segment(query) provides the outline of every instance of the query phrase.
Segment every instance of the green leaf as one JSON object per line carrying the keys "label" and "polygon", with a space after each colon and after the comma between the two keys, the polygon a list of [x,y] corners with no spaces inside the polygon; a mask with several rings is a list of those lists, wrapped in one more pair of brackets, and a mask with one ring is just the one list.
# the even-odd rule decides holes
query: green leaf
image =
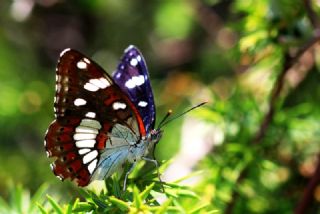
{"label": "green leaf", "polygon": [[67,206],[66,204],[66,209],[65,207],[64,211],[65,209],[64,214],[71,214],[72,212],[72,207],[73,207],[71,203],[70,202]]}
{"label": "green leaf", "polygon": [[[205,204],[201,205],[195,208],[190,211],[190,214],[195,214],[200,212],[198,211],[205,210],[207,207],[208,209],[209,204]],[[217,213],[217,210],[216,211]]]}
{"label": "green leaf", "polygon": [[102,199],[98,197],[95,193],[91,193],[91,196],[94,203],[100,208],[104,209],[108,207],[108,205],[105,200]]}
{"label": "green leaf", "polygon": [[178,209],[180,212],[181,213],[185,213],[185,209],[184,208],[179,202],[177,199],[178,198],[173,198],[172,201],[174,208]]}
{"label": "green leaf", "polygon": [[17,186],[12,188],[13,194],[11,196],[11,201],[10,199],[11,207],[14,207],[18,213],[22,213],[23,212],[22,209],[23,194],[23,190],[21,185],[19,183]]}
{"label": "green leaf", "polygon": [[89,212],[94,210],[94,206],[91,204],[87,202],[78,202],[76,206],[73,207],[72,211],[75,212]]}
{"label": "green leaf", "polygon": [[179,184],[180,182],[188,179],[191,178],[201,175],[202,175],[206,172],[204,171],[196,171],[194,172],[193,172],[176,180],[175,179],[174,183]]}
{"label": "green leaf", "polygon": [[48,200],[55,212],[55,213],[62,214],[63,214],[63,210],[58,204],[51,196],[48,195],[46,196]]}
{"label": "green leaf", "polygon": [[121,210],[124,211],[128,211],[130,207],[127,202],[126,202],[115,197],[111,196],[110,198],[109,196],[109,201],[116,206]]}
{"label": "green leaf", "polygon": [[172,188],[176,188],[183,189],[181,188],[185,189],[189,187],[185,186],[184,186],[175,182],[173,183],[166,182],[165,184],[164,182],[165,186],[167,186]]}
{"label": "green leaf", "polygon": [[133,198],[134,198],[133,202],[135,205],[135,207],[139,209],[142,205],[143,203],[141,197],[140,197],[138,188],[135,186],[133,188]]}
{"label": "green leaf", "polygon": [[87,199],[91,198],[91,196],[89,192],[89,191],[86,190],[82,188],[79,188],[77,189],[81,196]]}
{"label": "green leaf", "polygon": [[80,199],[78,198],[76,198],[73,204],[73,209],[77,207],[80,201]]}
{"label": "green leaf", "polygon": [[163,203],[157,211],[156,214],[159,214],[168,213],[166,212],[169,206],[172,202],[172,198],[168,199],[165,203]]}
{"label": "green leaf", "polygon": [[119,181],[114,178],[113,180],[112,178],[113,186],[113,192],[116,197],[120,198],[121,194],[121,189],[120,188]]}
{"label": "green leaf", "polygon": [[188,197],[199,198],[198,195],[191,190],[185,189],[179,189],[178,191],[178,195],[183,195]]}
{"label": "green leaf", "polygon": [[150,192],[153,188],[154,187],[154,183],[150,184],[150,185],[146,187],[144,191],[140,193],[140,197],[142,201],[144,201],[150,193]]}
{"label": "green leaf", "polygon": [[45,209],[41,204],[38,203],[36,204],[38,208],[42,214],[47,214],[48,213]]}
{"label": "green leaf", "polygon": [[40,203],[41,204],[45,201],[45,197],[43,197],[48,188],[48,184],[46,183],[45,183],[41,185],[37,190],[32,197],[31,202],[31,206],[29,208],[28,213],[33,213],[37,206],[36,207],[36,203]]}

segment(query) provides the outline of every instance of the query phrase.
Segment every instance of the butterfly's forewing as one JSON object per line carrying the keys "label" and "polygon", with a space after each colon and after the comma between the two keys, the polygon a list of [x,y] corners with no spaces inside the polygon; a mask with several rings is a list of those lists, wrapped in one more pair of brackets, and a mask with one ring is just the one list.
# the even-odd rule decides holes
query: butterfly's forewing
{"label": "butterfly's forewing", "polygon": [[[112,148],[111,134],[113,128],[118,124],[128,128],[138,138],[146,134],[143,122],[138,111],[128,97],[114,82],[108,74],[94,62],[85,56],[74,50],[68,49],[61,53],[56,72],[56,92],[54,106],[56,120],[50,125],[45,138],[45,148],[49,157],[56,157],[55,161],[52,165],[52,169],[55,174],[62,179],[70,178],[71,180],[75,179],[79,186],[86,186],[90,181],[91,176],[95,171],[99,162],[100,155],[103,150]],[[128,144],[125,138],[119,143]]]}
{"label": "butterfly's forewing", "polygon": [[149,78],[147,67],[144,59],[140,51],[136,47],[131,45],[126,49],[124,54],[119,64],[117,69],[114,73],[113,76],[114,81],[120,86],[123,91],[127,93],[130,99],[134,104],[138,110],[143,120],[147,132],[151,131],[154,127],[155,121],[155,107],[153,94]]}

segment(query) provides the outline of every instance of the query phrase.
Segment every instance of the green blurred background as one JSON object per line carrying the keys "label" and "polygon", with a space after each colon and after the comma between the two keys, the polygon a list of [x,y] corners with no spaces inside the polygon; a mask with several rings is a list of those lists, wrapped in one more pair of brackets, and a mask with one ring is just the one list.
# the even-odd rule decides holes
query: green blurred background
{"label": "green blurred background", "polygon": [[[50,193],[58,195],[63,190],[68,189],[67,196],[73,197],[73,184],[58,181],[50,170],[43,146],[44,134],[53,117],[53,104],[55,77],[55,68],[60,52],[66,48],[74,48],[91,57],[111,74],[126,47],[131,44],[136,45],[143,53],[147,62],[155,97],[158,118],[162,117],[170,107],[177,113],[203,101],[209,101],[207,105],[166,126],[164,136],[157,148],[156,155],[160,161],[175,158],[165,175],[168,179],[178,178],[193,171],[201,170],[205,173],[193,182],[193,187],[203,200],[222,212],[243,213],[292,213],[305,196],[304,192],[312,178],[316,180],[306,212],[319,213],[320,193],[319,177],[315,179],[320,149],[320,114],[319,103],[320,99],[319,46],[315,43],[299,58],[293,58],[311,41],[318,40],[320,8],[320,1],[284,0],[247,0],[163,0],[154,1],[94,0],[90,1],[42,0],[5,0],[0,2],[0,194],[6,201],[10,194],[10,187],[21,184],[34,193],[43,182],[50,183]],[[260,128],[265,118],[270,121]],[[260,130],[264,131],[262,135],[256,138]],[[278,93],[274,89],[282,85]],[[271,107],[271,115],[267,115]]]}

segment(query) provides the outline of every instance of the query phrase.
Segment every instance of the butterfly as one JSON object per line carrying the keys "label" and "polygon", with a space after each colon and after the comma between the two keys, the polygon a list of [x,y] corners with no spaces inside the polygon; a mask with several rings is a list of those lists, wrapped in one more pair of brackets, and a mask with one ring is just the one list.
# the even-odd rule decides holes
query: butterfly
{"label": "butterfly", "polygon": [[142,159],[153,162],[157,167],[157,161],[146,157],[159,141],[162,135],[160,128],[155,129],[156,114],[153,94],[145,61],[140,51],[131,44],[125,51],[115,72],[112,77],[107,73],[95,62],[88,57],[73,49],[67,49],[61,52],[56,71],[56,90],[54,104],[55,119],[48,128],[45,138],[45,149],[48,157],[56,157],[51,166],[53,173],[61,180],[67,179],[74,180],[78,185],[83,187],[95,180],[102,180],[117,172],[127,161],[133,165],[126,174],[123,188],[126,189],[127,177],[138,161]]}

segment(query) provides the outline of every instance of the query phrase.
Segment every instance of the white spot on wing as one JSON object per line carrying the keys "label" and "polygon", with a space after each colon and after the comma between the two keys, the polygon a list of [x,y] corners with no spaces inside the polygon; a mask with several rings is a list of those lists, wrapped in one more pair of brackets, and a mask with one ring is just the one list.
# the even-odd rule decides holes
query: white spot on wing
{"label": "white spot on wing", "polygon": [[106,78],[102,77],[98,79],[90,79],[89,82],[87,82],[84,86],[85,89],[89,91],[93,91],[93,92],[98,90],[100,89],[104,89],[111,85],[109,81]]}
{"label": "white spot on wing", "polygon": [[85,164],[90,162],[98,156],[98,152],[95,150],[92,151],[84,156],[83,159],[83,163]]}
{"label": "white spot on wing", "polygon": [[90,60],[86,58],[82,58],[84,59],[82,60],[88,64],[90,64]]}
{"label": "white spot on wing", "polygon": [[96,117],[96,113],[94,112],[89,112],[84,116],[91,118],[95,118]]}
{"label": "white spot on wing", "polygon": [[85,105],[87,103],[86,100],[85,100],[81,98],[76,98],[78,99],[74,100],[74,105],[79,106]]}
{"label": "white spot on wing", "polygon": [[140,62],[142,59],[140,55],[139,55],[135,58]]}
{"label": "white spot on wing", "polygon": [[96,134],[88,133],[77,133],[73,135],[73,139],[77,141],[80,140],[89,140],[94,139],[96,138]]}
{"label": "white spot on wing", "polygon": [[143,101],[139,101],[138,106],[143,107],[145,107],[149,104],[147,102]]}
{"label": "white spot on wing", "polygon": [[134,76],[130,79],[126,81],[125,86],[130,89],[135,88],[133,87],[139,86],[143,84],[145,82],[144,77],[143,75],[138,75],[140,76]]}
{"label": "white spot on wing", "polygon": [[109,86],[110,86],[110,82],[105,78],[101,77],[99,80],[101,81],[104,86],[103,88],[105,88]]}
{"label": "white spot on wing", "polygon": [[99,131],[97,129],[83,126],[78,126],[75,131],[77,132],[75,133],[85,133],[98,134]]}
{"label": "white spot on wing", "polygon": [[46,156],[49,157],[51,156],[49,152],[47,150],[46,152]]}
{"label": "white spot on wing", "polygon": [[86,154],[87,153],[91,151],[92,150],[85,148],[87,149],[81,149],[78,151],[80,155]]}
{"label": "white spot on wing", "polygon": [[125,109],[126,108],[126,104],[124,103],[118,102],[114,102],[113,104],[113,108],[114,110]]}
{"label": "white spot on wing", "polygon": [[88,170],[90,173],[91,175],[96,167],[97,163],[97,159],[93,160],[88,166]]}
{"label": "white spot on wing", "polygon": [[89,82],[99,88],[102,88],[103,86],[102,87],[101,83],[99,79],[90,79]]}
{"label": "white spot on wing", "polygon": [[94,92],[98,90],[100,88],[95,85],[88,82],[88,84],[87,82],[84,86],[84,90],[85,89],[89,91]]}
{"label": "white spot on wing", "polygon": [[61,182],[63,179],[64,178],[60,175],[56,175],[56,176]]}
{"label": "white spot on wing", "polygon": [[96,142],[95,140],[79,140],[81,141],[76,141],[76,146],[79,148],[93,148]]}
{"label": "white spot on wing", "polygon": [[96,120],[88,119],[82,119],[81,124],[80,122],[80,126],[84,126],[89,127],[96,129],[100,129],[101,127],[100,123]]}
{"label": "white spot on wing", "polygon": [[131,49],[135,48],[134,47],[133,45],[129,45],[125,50],[124,52],[126,53],[127,52]]}
{"label": "white spot on wing", "polygon": [[61,84],[59,83],[58,82],[55,86],[56,91],[60,91],[61,89]]}
{"label": "white spot on wing", "polygon": [[134,58],[132,58],[130,62],[131,65],[135,67],[138,63],[138,60]]}
{"label": "white spot on wing", "polygon": [[101,78],[99,79],[90,79],[89,82],[90,83],[97,87],[101,89],[103,89],[111,85],[110,84],[105,78]]}
{"label": "white spot on wing", "polygon": [[72,49],[68,48],[64,50],[60,53],[60,57],[61,57],[67,52]]}
{"label": "white spot on wing", "polygon": [[80,69],[86,69],[87,67],[87,63],[81,60],[81,62],[80,60],[77,64],[77,67]]}

